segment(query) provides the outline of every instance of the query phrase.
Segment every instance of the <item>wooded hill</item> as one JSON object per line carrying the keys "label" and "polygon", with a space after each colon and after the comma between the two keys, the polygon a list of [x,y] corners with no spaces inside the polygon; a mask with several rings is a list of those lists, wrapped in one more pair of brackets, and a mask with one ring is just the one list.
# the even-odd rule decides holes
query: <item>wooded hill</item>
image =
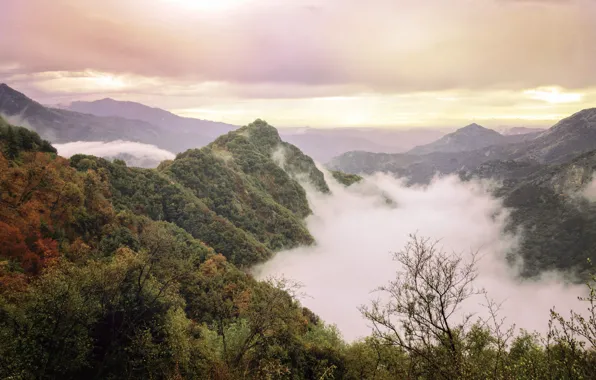
{"label": "wooded hill", "polygon": [[[348,345],[338,332],[298,302],[299,287],[283,278],[257,282],[245,269],[270,257],[277,250],[315,243],[303,221],[311,212],[298,176],[306,177],[320,193],[330,192],[323,173],[296,148],[281,141],[275,129],[259,119],[252,124],[222,136],[204,148],[186,151],[155,169],[130,168],[123,163],[80,154],[68,160],[58,156],[52,146],[34,132],[0,122],[0,377],[10,379],[385,379],[404,378],[433,379],[593,378],[594,351],[580,344],[582,330],[570,331],[564,320],[554,319],[564,334],[554,331],[546,344],[533,334],[507,335],[485,324],[458,325],[439,307],[455,284],[463,284],[446,277],[435,297],[419,298],[405,316],[412,323],[427,315],[446,317],[414,326],[428,338],[400,343],[396,336],[379,333]],[[360,181],[360,177],[337,172],[332,175],[347,184]],[[382,321],[372,308],[367,316],[375,325]],[[446,270],[453,262],[446,257],[437,264]]]}

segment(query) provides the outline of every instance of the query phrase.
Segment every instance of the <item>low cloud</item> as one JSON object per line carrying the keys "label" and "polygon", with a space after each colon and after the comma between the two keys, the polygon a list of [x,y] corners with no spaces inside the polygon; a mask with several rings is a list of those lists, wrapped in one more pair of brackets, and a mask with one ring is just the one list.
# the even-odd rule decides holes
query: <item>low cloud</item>
{"label": "low cloud", "polygon": [[129,166],[148,167],[156,167],[161,161],[176,158],[173,153],[157,147],[153,145],[121,140],[116,140],[111,142],[93,141],[80,141],[61,144],[53,144],[58,151],[58,154],[65,157],[69,157],[76,154],[83,154],[92,155],[109,159],[123,159]]}
{"label": "low cloud", "polygon": [[582,191],[581,194],[587,199],[592,202],[596,201],[596,178],[592,178],[592,179],[585,187]]}
{"label": "low cloud", "polygon": [[[546,332],[550,309],[554,306],[561,312],[577,307],[577,296],[584,293],[583,287],[566,285],[556,273],[545,274],[542,279],[521,281],[517,275],[517,271],[506,262],[506,254],[516,249],[520,236],[504,233],[509,214],[499,200],[490,195],[487,184],[478,182],[462,182],[452,176],[436,180],[426,187],[407,187],[400,181],[385,175],[369,176],[364,183],[345,188],[331,180],[331,176],[325,175],[332,188],[333,195],[323,195],[309,190],[309,199],[314,213],[307,221],[309,229],[317,241],[317,246],[299,248],[279,253],[270,261],[255,269],[256,277],[284,276],[305,284],[304,290],[309,296],[302,302],[326,321],[337,325],[346,339],[351,340],[370,334],[370,330],[357,308],[377,297],[372,290],[392,279],[399,268],[391,253],[402,249],[411,233],[439,240],[444,250],[465,253],[478,251],[482,258],[479,263],[476,286],[485,288],[490,298],[503,303],[501,314],[517,327]],[[485,299],[478,299],[477,303],[471,302],[465,306],[481,313]],[[386,203],[386,196],[392,200],[391,204]]]}

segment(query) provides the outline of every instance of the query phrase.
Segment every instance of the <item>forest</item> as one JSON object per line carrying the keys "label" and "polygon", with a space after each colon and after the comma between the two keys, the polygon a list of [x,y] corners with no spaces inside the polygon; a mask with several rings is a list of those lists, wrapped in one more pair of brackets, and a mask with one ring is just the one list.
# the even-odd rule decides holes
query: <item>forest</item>
{"label": "forest", "polygon": [[[414,235],[406,247],[395,247],[396,279],[378,289],[383,298],[360,308],[371,327],[371,336],[347,343],[337,329],[301,305],[301,285],[283,277],[257,281],[249,269],[283,249],[315,243],[303,220],[312,212],[297,175],[305,176],[321,194],[331,191],[312,160],[295,147],[282,141],[274,128],[261,120],[224,135],[205,147],[187,151],[153,169],[131,168],[122,161],[79,155],[66,159],[57,155],[53,147],[34,132],[0,121],[0,378],[21,379],[379,379],[596,379],[596,277],[586,275],[588,294],[582,301],[586,308],[567,315],[552,309],[547,334],[515,330],[499,313],[499,305],[475,285],[476,261],[443,251],[430,239]],[[487,319],[464,313],[459,309],[466,299],[486,298]],[[334,171],[332,175],[347,187],[363,178]]]}

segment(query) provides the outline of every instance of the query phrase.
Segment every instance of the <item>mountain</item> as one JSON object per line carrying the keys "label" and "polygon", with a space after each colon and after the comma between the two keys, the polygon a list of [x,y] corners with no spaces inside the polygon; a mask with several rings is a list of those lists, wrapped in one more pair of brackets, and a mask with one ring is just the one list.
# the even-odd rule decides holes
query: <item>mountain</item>
{"label": "mountain", "polygon": [[[194,237],[203,241],[237,265],[242,266],[251,265],[271,257],[275,251],[313,243],[314,239],[305,227],[303,219],[311,213],[304,190],[297,180],[296,176],[305,176],[320,192],[330,192],[323,174],[316,168],[313,161],[297,148],[282,141],[276,129],[258,120],[252,124],[222,136],[203,148],[189,150],[180,154],[173,161],[164,161],[156,170],[132,168],[90,156],[76,155],[71,158],[72,165],[80,170],[103,168],[109,172],[117,207],[140,211],[153,219],[171,222],[186,230]],[[274,161],[273,152],[279,152],[279,162]],[[221,241],[222,235],[227,240]]]}
{"label": "mountain", "polygon": [[[282,128],[279,132],[285,141],[297,146],[308,155],[319,162],[327,162],[332,158],[347,151],[360,150],[395,153],[405,151],[418,144],[429,142],[442,136],[442,132],[434,130],[399,130],[391,131],[380,129],[368,128],[364,130],[355,128],[334,128],[328,129],[306,128]],[[84,101],[76,101],[62,107],[68,110],[100,116],[114,116],[145,121],[166,129],[186,132],[200,130],[205,134],[210,142],[220,135],[237,127],[227,124],[191,118],[181,117],[165,110],[151,107],[138,103],[127,101],[120,101],[107,98],[90,102]]]}
{"label": "mountain", "polygon": [[27,126],[39,133],[41,137],[55,143],[62,143],[74,141],[109,141],[121,139],[158,145],[162,145],[166,149],[173,147],[166,142],[167,138],[158,127],[141,121],[112,117],[100,117],[64,110],[45,107],[5,84],[0,84],[0,114],[13,123]]}
{"label": "mountain", "polygon": [[307,128],[299,129],[285,128],[280,130],[280,134],[286,141],[295,145],[318,162],[326,163],[336,156],[349,151],[365,151],[379,153],[397,153],[404,152],[418,145],[431,142],[445,135],[441,130],[420,128],[416,129],[393,129],[371,128],[331,128],[327,129]]}
{"label": "mountain", "polygon": [[[152,169],[130,168],[121,160],[108,161],[94,156],[76,155],[69,160],[57,155],[55,149],[35,132],[11,125],[0,117],[0,345],[0,378],[248,379],[287,378],[299,380],[332,378],[353,379],[370,378],[391,379],[408,377],[414,367],[421,378],[441,378],[446,351],[441,339],[425,348],[436,361],[429,366],[427,360],[396,346],[383,344],[374,336],[350,343],[344,341],[336,327],[328,325],[297,300],[299,286],[286,279],[254,280],[249,267],[271,257],[277,250],[314,242],[303,221],[311,213],[300,181],[307,180],[321,193],[329,192],[324,174],[296,147],[283,141],[275,128],[260,120],[223,135],[203,148],[188,150]],[[585,199],[569,204],[568,197],[586,187],[596,166],[596,153],[588,153],[566,164],[553,166],[503,188],[507,204],[520,210],[513,213],[530,242],[521,248],[526,276],[550,268],[578,268],[583,276],[586,267],[582,260],[594,252],[596,211]],[[568,373],[564,365],[571,360],[577,377],[588,378],[594,363],[585,358],[592,353],[578,344],[579,353],[560,360],[539,348],[528,354],[516,348],[539,344],[525,333],[512,338],[511,349],[502,351],[506,365],[495,365],[494,347],[484,344],[487,338],[498,339],[493,331],[474,328],[460,338],[467,372],[474,378],[484,378],[503,367],[504,378],[514,378],[520,373],[564,378]],[[364,179],[336,171],[332,175],[348,185]],[[546,348],[566,349],[570,337],[548,337],[556,342]],[[523,367],[538,360],[542,366]],[[441,282],[448,289],[457,286]]]}
{"label": "mountain", "polygon": [[423,155],[435,152],[459,152],[475,150],[489,146],[500,144],[507,140],[499,133],[474,123],[459,129],[442,137],[436,141],[426,145],[416,147],[407,152],[409,154]]}
{"label": "mountain", "polygon": [[[36,131],[44,138],[54,143],[62,143],[78,141],[110,141],[119,140],[132,141],[155,145],[161,148],[174,152],[180,152],[190,148],[194,148],[203,146],[214,140],[219,135],[227,132],[234,128],[230,125],[193,119],[181,118],[166,111],[155,109],[138,104],[125,104],[121,113],[127,116],[136,110],[151,111],[143,116],[139,114],[142,119],[132,119],[117,115],[107,115],[108,111],[100,116],[63,109],[45,107],[5,84],[0,84],[0,114],[13,123],[27,126]],[[109,101],[110,106],[115,102]]]}
{"label": "mountain", "polygon": [[[101,141],[105,142],[119,140],[139,142],[153,145],[176,153],[206,145],[220,136],[238,127],[228,124],[178,116],[168,111],[134,102],[114,100],[109,98],[93,101],[76,101],[69,104],[61,104],[51,107],[42,105],[3,83],[0,87],[0,114],[16,124],[25,125],[35,130],[44,138],[56,144],[79,141]],[[351,150],[363,150],[375,152],[403,152],[417,145],[424,144],[435,140],[444,135],[442,131],[435,129],[390,130],[377,128],[332,128],[328,129],[306,128],[285,128],[280,130],[280,135],[288,142],[297,146],[316,161],[324,163],[336,156]],[[118,157],[133,165],[153,166],[155,160],[147,159],[140,160],[124,151],[110,157]]]}
{"label": "mountain", "polygon": [[565,164],[536,166],[523,168],[518,167],[518,176],[510,177],[495,193],[503,199],[503,203],[510,211],[510,221],[509,228],[522,234],[517,254],[522,258],[522,275],[535,276],[543,272],[565,269],[574,276],[583,280],[589,278],[593,269],[587,260],[596,261],[596,203],[589,201],[582,194],[592,181],[596,172],[596,149],[577,157]]}
{"label": "mountain", "polygon": [[528,159],[533,159],[547,163],[562,163],[584,152],[592,150],[596,145],[596,108],[592,108],[582,110],[558,122],[554,126],[538,135],[528,144],[526,152],[520,152],[517,157]]}
{"label": "mountain", "polygon": [[374,153],[358,151],[345,153],[331,160],[327,167],[331,169],[353,174],[371,174],[377,172],[383,172],[406,178],[408,183],[412,184],[419,183],[428,183],[435,175],[450,174],[461,172],[472,171],[484,163],[496,160],[507,160],[509,156],[508,146],[501,144],[478,150],[458,152],[435,152],[423,155],[407,154],[394,154]]}
{"label": "mountain", "polygon": [[[409,177],[411,182],[428,182],[435,174],[447,174],[461,172],[470,172],[484,164],[494,161],[509,161],[524,162],[529,165],[542,164],[553,164],[564,163],[585,152],[593,150],[596,146],[596,109],[586,109],[562,120],[549,129],[538,134],[533,133],[529,134],[512,136],[505,136],[502,143],[473,150],[446,152],[437,151],[418,154],[405,153],[401,154],[384,154],[364,152],[347,152],[333,159],[329,164],[331,168],[354,174],[365,173],[372,173],[377,171],[393,173],[400,176]],[[481,133],[486,132],[476,127],[471,129]],[[446,139],[442,143],[437,145],[444,146]]]}
{"label": "mountain", "polygon": [[[277,360],[294,379],[323,378],[327,368],[315,368],[320,359],[335,366],[343,365],[338,346],[331,350],[327,339],[343,344],[340,335],[292,298],[283,282],[255,280],[245,269],[269,258],[278,250],[315,242],[303,221],[311,212],[298,178],[305,178],[321,192],[330,192],[322,172],[297,148],[282,141],[276,129],[259,120],[236,131],[232,131],[203,148],[186,151],[155,169],[129,168],[120,159],[112,162],[94,156],[76,155],[69,160],[56,155],[56,150],[35,132],[11,125],[0,117],[0,333],[0,377],[97,378],[190,378],[213,378],[213,373],[227,373],[223,378],[245,378],[246,367],[256,371],[255,379],[268,372],[270,360]],[[277,358],[280,349],[292,353],[290,357]],[[262,351],[260,347],[276,347],[276,352]]]}
{"label": "mountain", "polygon": [[139,103],[128,101],[120,101],[109,98],[89,102],[83,101],[76,101],[67,106],[67,110],[104,117],[118,117],[135,120],[140,120],[160,127],[170,133],[191,134],[195,134],[202,137],[204,140],[197,140],[196,144],[187,148],[192,148],[205,145],[221,135],[237,128],[238,127],[229,124],[199,119],[182,117],[165,110],[144,105]]}

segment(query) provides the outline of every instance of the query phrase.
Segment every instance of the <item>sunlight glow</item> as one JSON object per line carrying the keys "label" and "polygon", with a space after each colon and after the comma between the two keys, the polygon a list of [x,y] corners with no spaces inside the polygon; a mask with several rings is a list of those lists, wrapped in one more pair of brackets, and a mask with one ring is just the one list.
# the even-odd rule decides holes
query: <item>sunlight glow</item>
{"label": "sunlight glow", "polygon": [[578,93],[566,93],[562,92],[559,88],[555,87],[549,87],[545,88],[541,88],[524,91],[524,94],[528,95],[531,99],[541,100],[552,104],[559,103],[569,103],[578,102],[582,100],[582,94]]}
{"label": "sunlight glow", "polygon": [[[158,85],[155,79],[128,75],[120,75],[111,73],[89,70],[81,72],[66,72],[62,71],[52,72],[46,72],[35,75],[36,81],[35,86],[41,90],[65,93],[79,93],[94,92],[98,91],[103,92],[120,91],[133,88],[138,89],[142,88],[147,85]],[[19,76],[13,76],[16,80]]]}
{"label": "sunlight glow", "polygon": [[244,4],[250,0],[161,0],[165,3],[169,5],[176,6],[189,10],[200,11],[224,11],[229,10]]}

